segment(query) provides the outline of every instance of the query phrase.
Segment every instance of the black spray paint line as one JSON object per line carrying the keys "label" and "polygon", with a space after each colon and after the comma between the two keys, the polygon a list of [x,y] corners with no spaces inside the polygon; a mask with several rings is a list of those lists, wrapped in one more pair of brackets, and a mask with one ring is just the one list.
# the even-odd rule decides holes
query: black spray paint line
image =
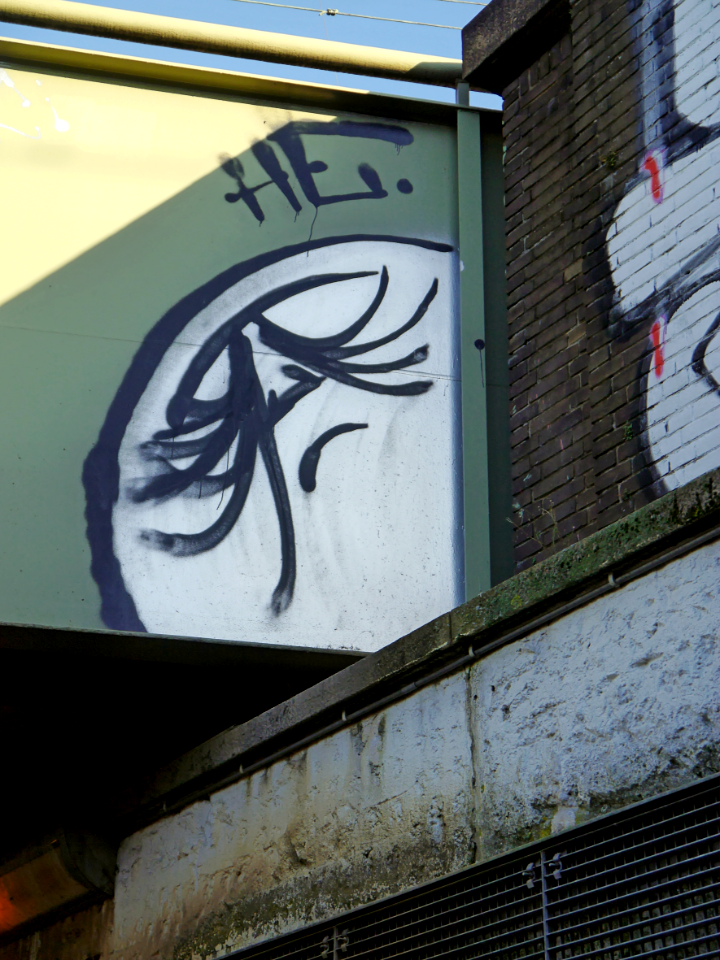
{"label": "black spray paint line", "polygon": [[[127,588],[119,559],[115,552],[113,514],[120,495],[120,447],[134,413],[168,349],[196,315],[231,287],[264,268],[308,251],[358,242],[395,243],[442,253],[452,253],[454,248],[448,244],[427,240],[379,234],[351,234],[320,239],[292,245],[259,255],[230,267],[182,299],[167,311],[149,332],[138,349],[109,408],[96,443],[85,460],[82,476],[86,499],[87,536],[91,553],[91,572],[98,586],[101,599],[101,618],[109,629],[143,632],[147,629],[138,614],[134,599]],[[225,511],[218,520],[219,527],[206,531],[207,542],[217,538],[218,544],[232,526],[245,496],[244,488],[251,480],[248,449],[258,450],[254,427],[246,425],[242,434],[243,452],[236,452],[238,467],[232,476],[212,474],[190,478],[190,485],[178,484],[190,495],[216,494],[231,485],[235,488]],[[204,438],[181,440],[184,423],[164,436],[157,435],[143,446],[142,454],[153,460],[158,454],[170,461],[187,456],[196,456],[205,450]],[[315,381],[323,382],[304,366],[289,364],[282,371],[296,384],[277,398],[267,397],[268,416],[279,420]],[[228,414],[227,397],[209,401],[194,400],[185,412],[195,424],[187,433],[200,429],[200,421],[209,423]],[[341,334],[321,340],[294,336],[294,348],[314,347],[329,350],[340,347],[351,328]],[[286,577],[283,570],[274,595],[283,588]],[[181,492],[177,489],[165,491],[169,497]],[[385,282],[382,273],[377,298]],[[353,326],[359,328],[364,315]]]}
{"label": "black spray paint line", "polygon": [[326,431],[306,449],[301,459],[298,472],[300,485],[305,492],[310,493],[316,489],[316,474],[321,453],[324,446],[333,439],[343,434],[368,427],[368,424],[345,423],[334,427]]}
{"label": "black spray paint line", "polygon": [[[316,176],[328,170],[328,164],[321,159],[308,160],[303,138],[319,138],[335,137],[382,141],[394,144],[397,150],[413,142],[413,136],[406,128],[384,123],[348,121],[293,121],[271,134],[267,139],[252,146],[251,153],[269,179],[249,188],[245,181],[245,168],[238,157],[220,156],[221,168],[237,183],[237,193],[225,193],[225,199],[232,204],[242,200],[259,223],[265,222],[265,215],[255,194],[273,184],[279,189],[297,215],[302,210],[302,206],[290,183],[289,175],[282,167],[269,141],[276,143],[287,157],[298,184],[306,198],[315,209],[314,224],[320,206],[350,201],[387,198],[388,192],[383,187],[379,174],[369,163],[361,162],[357,167],[357,174],[369,190],[330,195],[321,195],[315,180]],[[397,189],[404,194],[411,194],[414,186],[404,178],[397,182]]]}

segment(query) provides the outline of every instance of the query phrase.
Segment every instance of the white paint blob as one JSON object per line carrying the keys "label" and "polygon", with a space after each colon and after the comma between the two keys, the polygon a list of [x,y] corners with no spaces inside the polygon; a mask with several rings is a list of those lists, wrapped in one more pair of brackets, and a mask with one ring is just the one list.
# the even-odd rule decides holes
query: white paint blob
{"label": "white paint blob", "polygon": [[[43,102],[47,104],[52,114],[54,122],[54,129],[59,132],[67,132],[71,127],[67,120],[60,118],[49,97],[45,97],[43,101],[38,102],[41,108],[32,111],[33,118],[41,119],[45,108],[41,106]],[[41,125],[35,124],[27,129],[12,123],[4,122],[0,119],[0,128],[4,129],[28,139],[41,139]],[[17,87],[14,81],[7,71],[0,67],[0,84],[13,92],[21,101],[20,106],[26,109],[32,107],[32,101],[25,96]],[[0,100],[0,118],[4,117],[2,111],[2,103]],[[36,86],[42,86],[41,81],[35,80]]]}
{"label": "white paint blob", "polygon": [[59,118],[57,112],[50,102],[50,98],[46,98],[46,100],[50,105],[55,121],[54,125],[56,130],[62,132],[66,132],[69,130],[70,126],[69,122],[63,119]]}

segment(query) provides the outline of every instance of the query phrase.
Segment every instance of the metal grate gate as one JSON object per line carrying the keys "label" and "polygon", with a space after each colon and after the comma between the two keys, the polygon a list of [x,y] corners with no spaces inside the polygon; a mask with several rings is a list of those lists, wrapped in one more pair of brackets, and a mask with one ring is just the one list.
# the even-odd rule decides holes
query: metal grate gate
{"label": "metal grate gate", "polygon": [[697,787],[655,800],[525,849],[522,853],[505,857],[352,912],[341,918],[241,951],[242,960],[378,960],[404,957],[421,960],[447,956],[461,960],[541,958],[547,960],[655,958],[669,960],[720,956],[720,783],[714,780]]}

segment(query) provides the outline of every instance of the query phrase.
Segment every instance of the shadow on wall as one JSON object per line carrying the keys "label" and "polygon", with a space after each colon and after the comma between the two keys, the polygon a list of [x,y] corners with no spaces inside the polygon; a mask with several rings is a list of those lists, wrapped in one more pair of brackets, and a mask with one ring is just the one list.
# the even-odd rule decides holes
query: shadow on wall
{"label": "shadow on wall", "polygon": [[700,0],[630,0],[638,25],[637,55],[641,66],[641,111],[644,144],[638,172],[616,210],[607,234],[607,249],[615,291],[610,325],[613,335],[624,338],[646,324],[651,342],[639,368],[643,409],[642,424],[657,496],[676,488],[715,467],[720,453],[720,226],[720,72],[717,61],[720,44],[720,5]]}
{"label": "shadow on wall", "polygon": [[[15,531],[22,529],[31,577],[7,576],[8,598],[27,595],[27,612],[4,618],[39,622],[34,585],[41,577],[64,598],[45,615],[52,624],[94,626],[72,603],[93,604],[87,542],[104,625],[112,629],[315,644],[319,634],[338,647],[364,632],[388,640],[458,602],[455,421],[457,416],[453,207],[428,200],[448,145],[427,149],[422,169],[408,128],[386,122],[289,122],[238,157],[221,156],[218,169],[0,309],[8,368],[35,370],[42,383],[5,382],[21,410],[5,446],[19,451],[22,437],[35,437],[12,485]],[[52,555],[39,570],[46,540],[59,536],[65,548],[61,567]],[[42,512],[57,514],[69,528],[51,531]],[[53,482],[49,498],[39,487],[49,463]],[[398,598],[381,585],[404,582]],[[83,474],[87,533],[80,513]],[[430,595],[418,613],[418,589]],[[447,463],[446,475],[438,476],[437,461]],[[409,541],[419,559],[407,560]]]}

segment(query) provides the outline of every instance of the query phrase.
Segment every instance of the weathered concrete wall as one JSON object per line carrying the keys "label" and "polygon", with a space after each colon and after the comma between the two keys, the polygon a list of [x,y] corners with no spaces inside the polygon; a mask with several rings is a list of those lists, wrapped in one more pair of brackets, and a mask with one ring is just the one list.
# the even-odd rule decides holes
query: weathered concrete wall
{"label": "weathered concrete wall", "polygon": [[469,669],[423,689],[361,723],[344,730],[130,837],[121,847],[115,906],[114,958],[212,957],[441,875],[534,838],[719,770],[720,716],[717,693],[720,670],[720,543],[711,543],[487,656]]}
{"label": "weathered concrete wall", "polygon": [[713,543],[610,594],[514,644],[499,650],[474,667],[472,680],[478,778],[481,794],[479,827],[481,856],[490,854],[684,784],[720,769],[720,698],[720,628],[720,544]]}
{"label": "weathered concrete wall", "polygon": [[107,901],[102,904],[87,908],[23,939],[0,948],[0,960],[97,960],[108,955],[112,949],[113,913],[113,901]]}
{"label": "weathered concrete wall", "polygon": [[456,675],[371,719],[317,743],[302,752],[216,794],[128,839],[121,849],[116,894],[116,954],[123,957],[170,956],[189,957],[222,954],[253,939],[279,933],[462,867],[473,860],[473,793],[471,787],[471,747],[466,676]]}

